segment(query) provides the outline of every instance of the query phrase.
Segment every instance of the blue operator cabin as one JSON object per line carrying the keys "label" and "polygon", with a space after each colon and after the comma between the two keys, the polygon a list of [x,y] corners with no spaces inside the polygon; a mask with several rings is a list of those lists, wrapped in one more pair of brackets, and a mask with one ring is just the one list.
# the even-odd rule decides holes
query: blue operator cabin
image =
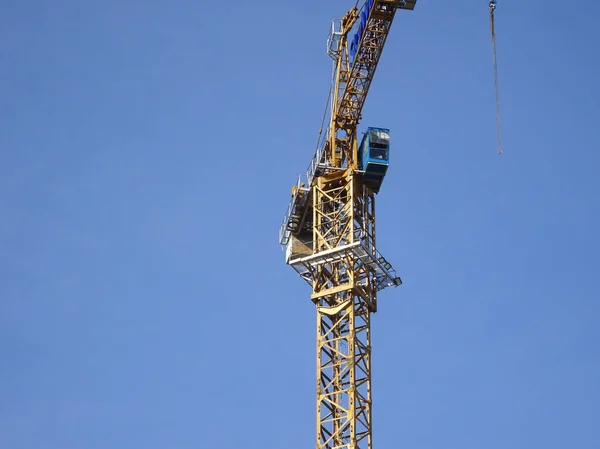
{"label": "blue operator cabin", "polygon": [[389,129],[369,127],[365,133],[358,150],[358,162],[359,170],[363,171],[364,184],[376,193],[378,193],[389,166],[389,152],[390,136]]}

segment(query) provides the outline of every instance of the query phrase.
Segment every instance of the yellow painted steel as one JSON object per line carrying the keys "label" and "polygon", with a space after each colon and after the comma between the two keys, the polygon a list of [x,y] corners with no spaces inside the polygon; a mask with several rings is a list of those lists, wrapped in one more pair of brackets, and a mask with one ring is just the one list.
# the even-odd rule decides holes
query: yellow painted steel
{"label": "yellow painted steel", "polygon": [[[317,307],[317,424],[316,449],[372,449],[371,344],[371,314],[377,311],[377,294],[373,271],[350,252],[337,260],[323,259],[312,273],[313,287],[312,299]],[[362,184],[358,169],[357,152],[358,146],[357,127],[366,98],[399,2],[387,0],[374,0],[359,49],[352,62],[349,53],[349,32],[359,18],[359,9],[353,8],[342,19],[341,49],[336,63],[330,124],[330,133],[326,148],[327,157],[331,166],[341,169],[316,178],[312,191],[313,255],[352,244],[360,238],[369,242],[370,250],[375,256],[375,194]],[[416,2],[409,2],[404,7],[412,10]]]}
{"label": "yellow painted steel", "polygon": [[[336,260],[323,262],[318,265],[313,278],[313,299],[317,306],[317,448],[339,449],[372,448],[372,428],[370,314],[376,311],[377,298],[372,271],[351,253]],[[313,190],[313,236],[315,253],[350,244],[367,229],[373,236],[373,250],[375,222],[374,194],[363,186],[358,175],[352,169],[319,178]]]}
{"label": "yellow painted steel", "polygon": [[[378,285],[375,262],[380,256],[376,248],[375,217],[375,193],[363,184],[357,158],[358,146],[357,127],[367,95],[397,9],[413,9],[417,1],[373,0],[369,11],[363,12],[355,7],[346,13],[341,21],[341,34],[336,56],[332,89],[328,137],[325,144],[323,160],[327,166],[320,169],[306,192],[308,200],[303,209],[293,213],[299,217],[288,247],[293,257],[310,257],[310,264],[296,263],[296,267],[303,266],[301,275],[312,284],[312,300],[315,304],[317,313],[317,368],[316,449],[372,449],[371,344],[371,313],[377,312],[377,297]],[[351,57],[349,45],[352,30],[360,18],[363,13],[364,29],[356,53]],[[312,254],[305,254],[310,247]],[[360,252],[354,251],[360,246]]]}

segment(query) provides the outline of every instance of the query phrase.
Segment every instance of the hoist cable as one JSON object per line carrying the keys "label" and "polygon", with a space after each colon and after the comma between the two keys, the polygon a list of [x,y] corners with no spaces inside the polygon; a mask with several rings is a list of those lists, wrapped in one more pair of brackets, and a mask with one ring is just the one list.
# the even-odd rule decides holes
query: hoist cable
{"label": "hoist cable", "polygon": [[502,154],[501,135],[500,115],[499,98],[498,77],[497,68],[496,45],[495,34],[494,11],[496,7],[496,2],[493,0],[489,2],[490,18],[490,23],[492,39],[493,56],[494,74],[495,93],[496,103],[496,117],[497,127],[498,149],[498,154]]}
{"label": "hoist cable", "polygon": [[326,119],[328,110],[329,110],[331,99],[332,99],[333,85],[330,85],[330,89],[327,98],[327,100],[325,108],[321,125],[318,135],[317,141],[317,145],[316,149],[318,150],[321,144],[321,139],[323,132],[323,128],[325,124]]}

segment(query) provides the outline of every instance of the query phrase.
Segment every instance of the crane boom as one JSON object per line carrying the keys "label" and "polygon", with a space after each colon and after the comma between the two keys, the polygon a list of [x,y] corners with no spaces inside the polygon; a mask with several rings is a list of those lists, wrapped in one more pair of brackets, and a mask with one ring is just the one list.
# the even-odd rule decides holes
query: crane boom
{"label": "crane boom", "polygon": [[364,31],[355,36],[362,36],[357,46],[347,84],[340,80],[344,85],[335,114],[336,125],[340,128],[349,128],[354,127],[358,124],[365,101],[396,12],[397,8],[413,10],[417,1],[409,1],[399,6],[399,2],[395,1],[381,1],[367,2],[361,15],[364,19]]}

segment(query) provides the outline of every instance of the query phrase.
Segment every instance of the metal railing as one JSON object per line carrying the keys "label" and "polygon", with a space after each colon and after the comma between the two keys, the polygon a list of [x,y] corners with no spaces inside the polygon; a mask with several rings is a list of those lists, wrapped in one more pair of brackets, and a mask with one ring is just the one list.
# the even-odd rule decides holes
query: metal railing
{"label": "metal railing", "polygon": [[314,179],[319,169],[327,168],[327,164],[323,161],[324,151],[324,145],[320,145],[317,149],[309,165],[305,174],[299,175],[295,191],[291,198],[279,232],[279,243],[283,246],[287,245],[292,233],[296,230],[294,221],[291,217],[302,216]]}
{"label": "metal railing", "polygon": [[[351,255],[362,262],[374,275],[375,289],[379,291],[388,287],[401,285],[402,281],[392,266],[376,248],[371,238],[363,232],[361,238],[356,242],[306,256],[295,257],[291,256],[288,262],[298,273],[305,280],[312,285],[312,279],[311,268],[314,269],[321,263],[326,262],[334,262],[338,260]],[[309,246],[312,242],[304,242]]]}

